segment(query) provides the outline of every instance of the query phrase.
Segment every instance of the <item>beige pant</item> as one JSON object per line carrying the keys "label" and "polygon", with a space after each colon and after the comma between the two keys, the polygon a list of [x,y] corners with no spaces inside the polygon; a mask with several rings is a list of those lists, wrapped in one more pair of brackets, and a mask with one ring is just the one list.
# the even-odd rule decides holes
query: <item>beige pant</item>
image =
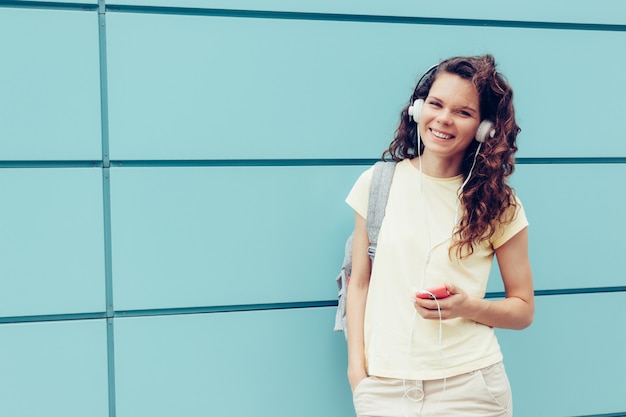
{"label": "beige pant", "polygon": [[446,417],[451,416],[474,417],[512,417],[512,399],[510,386],[503,364],[498,363],[486,368],[445,379],[445,392],[444,389],[444,380],[421,381],[403,380],[375,377],[368,377],[358,384],[353,395],[354,406],[358,417]]}

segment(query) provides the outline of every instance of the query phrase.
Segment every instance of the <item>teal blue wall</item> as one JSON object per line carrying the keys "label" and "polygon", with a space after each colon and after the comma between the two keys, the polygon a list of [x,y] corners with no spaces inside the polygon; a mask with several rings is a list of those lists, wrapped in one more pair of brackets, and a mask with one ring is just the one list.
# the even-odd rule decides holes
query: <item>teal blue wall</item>
{"label": "teal blue wall", "polygon": [[[531,222],[531,255],[538,294],[535,324],[525,331],[498,331],[513,387],[517,417],[626,415],[623,349],[626,339],[626,277],[621,258],[626,251],[623,182],[626,177],[626,137],[623,132],[626,8],[621,0],[483,2],[395,0],[301,0],[149,0],[65,2],[0,0],[0,397],[1,417],[271,416],[354,416],[345,375],[346,353],[343,335],[332,332],[336,291],[333,280],[341,261],[344,239],[351,229],[352,213],[342,201],[357,176],[385,149],[419,72],[448,55],[493,53],[516,91],[517,113],[521,126],[519,162],[513,181]],[[495,269],[488,289],[494,298],[503,290]]]}

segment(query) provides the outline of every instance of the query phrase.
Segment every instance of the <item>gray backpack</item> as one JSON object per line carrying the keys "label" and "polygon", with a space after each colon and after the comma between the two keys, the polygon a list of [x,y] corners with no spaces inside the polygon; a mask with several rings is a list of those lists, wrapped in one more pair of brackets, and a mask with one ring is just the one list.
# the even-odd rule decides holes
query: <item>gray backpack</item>
{"label": "gray backpack", "polygon": [[[378,236],[385,213],[385,209],[387,202],[395,168],[395,161],[379,161],[374,166],[374,170],[370,188],[366,225],[370,244],[368,248],[368,254],[372,262],[374,261]],[[338,305],[335,320],[334,331],[338,332],[343,331],[347,338],[346,323],[346,296],[348,283],[352,270],[352,251],[353,233],[348,237],[345,248],[344,258],[340,274],[336,277],[336,282],[338,289]]]}

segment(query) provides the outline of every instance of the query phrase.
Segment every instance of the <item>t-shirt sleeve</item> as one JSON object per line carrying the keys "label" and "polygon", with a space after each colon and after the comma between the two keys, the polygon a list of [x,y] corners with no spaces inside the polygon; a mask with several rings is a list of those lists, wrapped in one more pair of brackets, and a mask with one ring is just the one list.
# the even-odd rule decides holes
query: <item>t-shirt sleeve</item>
{"label": "t-shirt sleeve", "polygon": [[368,209],[369,195],[370,187],[373,174],[373,167],[362,173],[355,183],[345,201],[356,212],[364,218],[366,218]]}
{"label": "t-shirt sleeve", "polygon": [[512,221],[509,223],[501,224],[492,239],[492,245],[495,250],[504,244],[523,229],[529,225],[522,203],[516,195],[515,197],[516,203],[516,207],[512,207],[515,211]]}

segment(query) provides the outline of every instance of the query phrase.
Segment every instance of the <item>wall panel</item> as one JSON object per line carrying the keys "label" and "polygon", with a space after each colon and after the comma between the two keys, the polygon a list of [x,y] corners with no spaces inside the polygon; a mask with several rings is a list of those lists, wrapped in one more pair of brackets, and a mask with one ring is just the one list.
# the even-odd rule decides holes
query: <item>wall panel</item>
{"label": "wall panel", "polygon": [[243,416],[293,416],[296,409],[299,416],[353,416],[349,387],[346,377],[345,344],[343,335],[332,333],[334,311],[329,308],[304,309],[115,319],[117,417],[184,415],[188,417],[214,415]]}
{"label": "wall panel", "polygon": [[95,312],[105,310],[102,181],[101,169],[85,168],[28,168],[13,169],[0,169],[0,189],[2,193],[2,214],[0,222],[0,277],[2,277],[0,295],[0,316],[11,316]]}
{"label": "wall panel", "polygon": [[0,56],[3,63],[0,67],[0,112],[2,119],[0,126],[0,160],[101,160],[100,85],[98,43],[98,22],[96,13],[76,11],[40,10],[0,8]]}
{"label": "wall panel", "polygon": [[342,262],[345,239],[352,229],[353,214],[343,200],[364,167],[330,167],[277,167],[115,168],[111,174],[111,187],[114,290],[115,305],[117,310],[325,300],[336,298],[336,288],[333,281]]}
{"label": "wall panel", "polygon": [[389,0],[384,2],[373,0],[348,0],[340,2],[329,0],[305,0],[296,2],[285,0],[239,0],[235,3],[227,0],[213,0],[209,3],[205,0],[116,0],[106,3],[116,5],[153,6],[229,9],[248,11],[253,10],[261,10],[287,12],[318,13],[357,14],[380,16],[413,16],[431,18],[454,19],[505,20],[516,21],[611,24],[626,24],[626,19],[623,12],[623,3],[618,0],[601,0],[593,2],[579,0],[575,1],[555,0],[547,3],[539,0],[531,0],[523,2],[503,2],[496,0],[486,0],[481,2],[479,7],[474,3],[470,3],[459,0],[442,0],[435,2],[422,2],[411,0]]}
{"label": "wall panel", "polygon": [[[536,290],[621,286],[625,283],[624,269],[621,260],[624,229],[623,210],[625,199],[621,193],[615,192],[615,188],[622,178],[626,178],[626,166],[622,164],[606,164],[560,165],[547,164],[543,165],[518,165],[512,183],[522,200],[529,219],[530,245],[530,254]],[[489,291],[502,291],[500,275],[494,270],[488,287]]]}
{"label": "wall panel", "polygon": [[615,293],[557,296],[545,296],[537,298],[535,320],[531,327],[521,332],[498,330],[499,339],[505,356],[505,362],[514,394],[515,417],[543,417],[584,416],[626,412],[626,402],[623,377],[626,372],[626,362],[622,360],[626,336],[622,330],[626,325],[626,292]]}
{"label": "wall panel", "polygon": [[[333,299],[335,290],[328,282],[338,268],[330,262],[316,262],[320,259],[335,259],[339,265],[345,235],[352,227],[351,211],[342,203],[354,180],[366,166],[350,167],[150,168],[120,168],[113,173],[113,223],[116,305],[118,309],[133,309]],[[530,246],[536,289],[567,289],[624,285],[618,255],[621,229],[613,226],[620,224],[621,195],[610,192],[612,179],[624,176],[624,166],[616,165],[519,165],[514,178],[514,185],[523,201],[530,222],[531,240]],[[595,219],[592,227],[571,228],[572,223],[584,218],[599,206],[603,206],[603,215]],[[489,291],[502,291],[501,279],[495,268],[490,281]],[[298,286],[288,284],[296,274]],[[309,236],[306,242],[300,242],[300,236]],[[267,189],[265,184],[272,184],[272,190]]]}
{"label": "wall panel", "polygon": [[102,320],[11,324],[0,324],[0,415],[14,417],[31,417],[35,416],[58,417],[109,417],[108,402],[106,339],[106,322]]}
{"label": "wall panel", "polygon": [[[616,120],[626,109],[620,97],[626,94],[626,85],[616,82],[626,58],[614,56],[613,45],[626,43],[626,32],[618,32],[393,24],[387,23],[343,22],[108,13],[108,32],[111,159],[371,158],[379,156],[392,138],[400,110],[408,101],[418,73],[443,57],[460,54],[494,53],[516,91],[518,116],[524,132],[520,138],[520,157],[607,157],[626,156],[626,141],[597,140],[615,136],[612,125],[598,120]],[[589,99],[600,90],[613,92],[602,97],[602,105],[593,105]],[[420,53],[407,54],[407,44],[420,39]],[[598,76],[598,63],[613,56],[613,65],[602,66],[602,76]]]}
{"label": "wall panel", "polygon": [[[329,334],[327,328],[332,322],[332,309],[305,309],[296,310],[117,319],[116,324],[116,349],[118,412],[120,416],[147,414],[154,416],[167,415],[180,406],[188,416],[229,411],[233,415],[250,415],[254,406],[257,415],[287,415],[293,401],[303,414],[323,411],[325,416],[352,415],[350,398],[345,379],[345,348],[342,336]],[[626,409],[620,390],[621,376],[626,369],[616,359],[625,340],[622,334],[599,323],[596,317],[579,306],[587,303],[603,305],[605,314],[621,322],[625,316],[623,293],[538,298],[535,323],[525,331],[498,331],[514,393],[516,417],[574,416],[616,412]],[[313,401],[316,406],[301,406]],[[585,329],[585,337],[581,337],[580,329]],[[590,380],[602,382],[589,385]],[[590,397],[594,398],[593,404],[586,400]]]}

